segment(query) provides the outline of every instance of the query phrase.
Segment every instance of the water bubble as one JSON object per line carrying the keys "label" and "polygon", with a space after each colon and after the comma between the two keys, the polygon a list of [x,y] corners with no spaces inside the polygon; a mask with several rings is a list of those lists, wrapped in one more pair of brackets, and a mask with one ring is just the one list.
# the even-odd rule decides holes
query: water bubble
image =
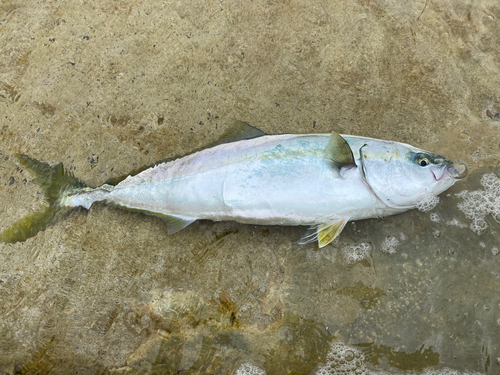
{"label": "water bubble", "polygon": [[470,225],[471,230],[477,234],[480,234],[484,232],[489,226],[485,220],[483,219],[485,218],[476,218]]}
{"label": "water bubble", "polygon": [[477,234],[481,234],[483,232],[489,227],[485,220],[485,216],[489,214],[498,222],[500,222],[500,179],[495,173],[489,173],[482,176],[480,183],[486,189],[481,189],[474,191],[468,191],[466,190],[456,195],[464,200],[458,204],[458,208],[464,213],[467,218],[471,220],[470,229]]}
{"label": "water bubble", "polygon": [[362,352],[357,349],[338,342],[336,342],[331,344],[329,353],[327,355],[327,362],[316,371],[313,375],[336,375],[340,374],[353,375],[361,375],[366,373],[366,369],[363,363],[364,361],[364,356]]}
{"label": "water bubble", "polygon": [[400,242],[399,241],[395,236],[389,236],[382,242],[381,247],[381,251],[387,254],[393,254],[395,253]]}
{"label": "water bubble", "polygon": [[342,252],[347,261],[348,264],[352,265],[361,261],[365,259],[368,259],[370,255],[372,250],[372,246],[368,243],[360,243],[358,244],[351,244],[347,245],[342,248]]}
{"label": "water bubble", "polygon": [[422,195],[418,201],[414,202],[416,208],[421,211],[423,212],[427,212],[434,208],[439,202],[439,197],[438,197],[431,193],[426,194]]}
{"label": "water bubble", "polygon": [[265,371],[255,366],[250,363],[244,363],[237,369],[236,374],[237,375],[266,375]]}
{"label": "water bubble", "polygon": [[430,216],[430,220],[434,222],[439,222],[441,221],[441,217],[436,213],[431,213]]}

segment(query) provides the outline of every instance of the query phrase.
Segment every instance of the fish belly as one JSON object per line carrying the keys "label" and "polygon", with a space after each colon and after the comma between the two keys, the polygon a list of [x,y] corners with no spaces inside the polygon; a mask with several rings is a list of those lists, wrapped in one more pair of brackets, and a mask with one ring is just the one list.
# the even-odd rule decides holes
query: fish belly
{"label": "fish belly", "polygon": [[353,168],[341,174],[324,158],[324,150],[329,136],[310,136],[284,135],[278,136],[269,136],[217,146],[147,170],[122,182],[106,197],[107,201],[122,207],[152,213],[218,221],[223,220],[233,220],[244,223],[280,225],[310,225],[327,222],[339,218],[359,219],[388,215],[387,208],[377,199],[363,180],[361,167]]}

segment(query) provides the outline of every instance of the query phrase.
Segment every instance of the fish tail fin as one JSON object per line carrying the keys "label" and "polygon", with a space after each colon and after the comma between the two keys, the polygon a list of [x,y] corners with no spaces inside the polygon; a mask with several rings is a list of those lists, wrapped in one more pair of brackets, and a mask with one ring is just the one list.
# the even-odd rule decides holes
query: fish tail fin
{"label": "fish tail fin", "polygon": [[61,204],[61,198],[70,190],[84,188],[85,185],[75,178],[72,173],[64,171],[62,163],[52,167],[49,164],[40,162],[25,155],[17,154],[16,156],[24,167],[33,175],[43,191],[46,201],[50,205],[45,209],[26,216],[12,225],[11,227],[0,233],[0,242],[11,243],[22,241],[34,236],[40,231],[44,230],[47,226],[56,222],[68,213],[75,208]]}

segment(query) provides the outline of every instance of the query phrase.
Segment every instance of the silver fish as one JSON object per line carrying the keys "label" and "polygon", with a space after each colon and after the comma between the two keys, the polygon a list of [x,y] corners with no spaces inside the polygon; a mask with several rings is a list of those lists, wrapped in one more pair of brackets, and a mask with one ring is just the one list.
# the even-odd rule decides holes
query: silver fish
{"label": "silver fish", "polygon": [[[336,238],[349,221],[388,216],[437,201],[436,196],[450,187],[461,177],[451,160],[406,144],[370,138],[337,134],[269,135],[240,122],[237,126],[244,131],[246,139],[221,144],[166,163],[159,164],[134,176],[129,176],[115,186],[107,184],[97,188],[86,187],[61,169],[44,182],[51,189],[48,200],[53,213],[42,217],[42,224],[38,227],[31,222],[31,228],[22,221],[0,234],[0,241],[13,242],[35,234],[49,223],[57,220],[70,209],[80,206],[89,209],[94,202],[103,201],[121,208],[159,216],[166,220],[169,234],[179,231],[198,219],[206,219],[215,221],[232,220],[242,223],[291,226],[306,225],[312,227],[299,243],[306,243],[317,240],[320,247],[324,247]],[[21,155],[21,162],[40,176],[40,165],[47,166]]]}

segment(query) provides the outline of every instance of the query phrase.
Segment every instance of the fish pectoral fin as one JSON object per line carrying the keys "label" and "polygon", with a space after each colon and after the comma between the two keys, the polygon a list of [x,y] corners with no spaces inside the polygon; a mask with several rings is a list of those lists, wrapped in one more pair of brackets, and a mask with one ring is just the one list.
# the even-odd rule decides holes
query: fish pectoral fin
{"label": "fish pectoral fin", "polygon": [[327,145],[325,149],[325,155],[328,160],[330,160],[333,166],[338,169],[356,167],[356,165],[352,151],[349,145],[345,139],[339,134],[335,132],[332,132]]}
{"label": "fish pectoral fin", "polygon": [[183,229],[198,219],[196,218],[185,217],[181,216],[167,215],[162,214],[161,216],[159,215],[167,224],[168,234],[170,235],[175,233]]}
{"label": "fish pectoral fin", "polygon": [[251,139],[267,135],[266,133],[257,128],[252,126],[245,122],[241,121],[235,121],[233,125],[223,134],[218,144],[222,144]]}
{"label": "fish pectoral fin", "polygon": [[338,237],[349,220],[349,218],[341,218],[328,223],[322,224],[315,226],[310,227],[304,236],[299,240],[299,244],[305,244],[313,242],[317,240],[320,248],[324,247],[330,243]]}

